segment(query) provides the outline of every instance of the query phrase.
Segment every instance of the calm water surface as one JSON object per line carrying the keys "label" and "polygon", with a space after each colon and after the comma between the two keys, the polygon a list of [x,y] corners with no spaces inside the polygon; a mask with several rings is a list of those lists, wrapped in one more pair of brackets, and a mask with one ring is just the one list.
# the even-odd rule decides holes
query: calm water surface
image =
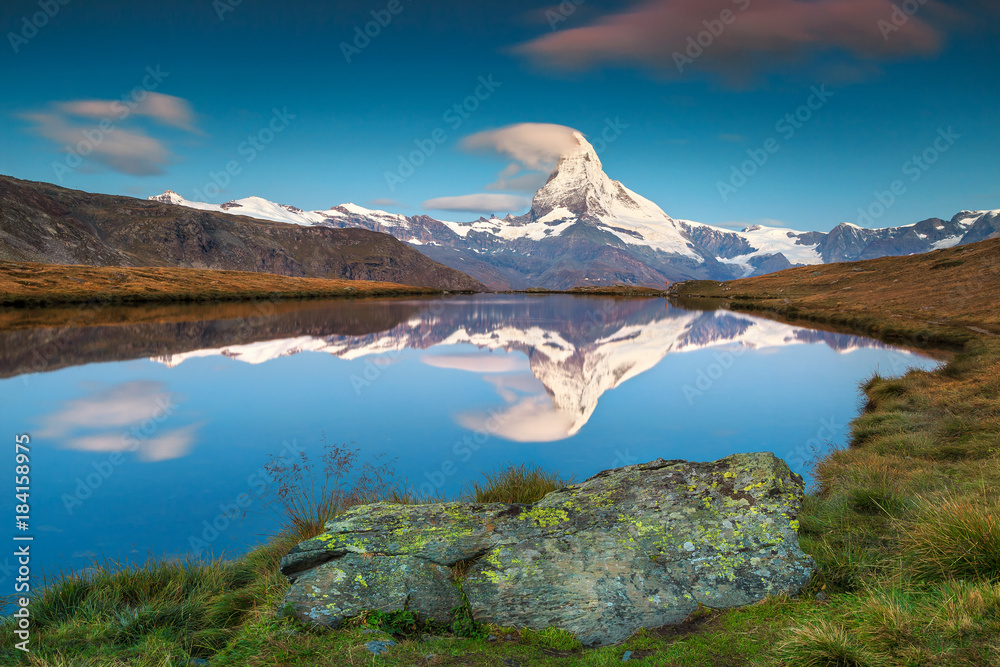
{"label": "calm water surface", "polygon": [[[714,460],[735,452],[773,451],[802,473],[814,451],[845,442],[845,425],[858,413],[858,382],[877,369],[887,375],[936,362],[866,338],[822,332],[729,312],[683,310],[658,299],[626,300],[588,297],[491,295],[440,299],[148,308],[119,311],[115,325],[17,329],[0,332],[0,399],[5,435],[32,434],[32,527],[35,572],[86,568],[94,559],[141,560],[151,554],[173,556],[240,553],[275,527],[258,500],[268,481],[261,466],[282,450],[319,454],[327,443],[353,443],[365,452],[396,458],[396,472],[424,491],[454,493],[482,472],[508,462],[533,462],[582,479],[607,468],[656,459]],[[0,558],[0,586],[10,589],[10,559]],[[14,510],[11,489],[4,494],[8,518]],[[92,314],[82,311],[73,321],[84,326]],[[239,501],[248,504],[245,517],[234,516]]]}

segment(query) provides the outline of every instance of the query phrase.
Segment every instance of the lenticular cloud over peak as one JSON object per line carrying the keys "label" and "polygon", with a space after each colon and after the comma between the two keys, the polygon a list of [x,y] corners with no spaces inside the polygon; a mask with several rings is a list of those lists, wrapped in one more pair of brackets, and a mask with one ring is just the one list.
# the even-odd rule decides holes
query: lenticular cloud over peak
{"label": "lenticular cloud over peak", "polygon": [[519,123],[492,130],[483,131],[467,137],[462,141],[462,146],[465,150],[494,152],[515,160],[529,170],[551,170],[560,157],[577,149],[579,145],[573,134],[578,130],[564,125],[545,123]]}

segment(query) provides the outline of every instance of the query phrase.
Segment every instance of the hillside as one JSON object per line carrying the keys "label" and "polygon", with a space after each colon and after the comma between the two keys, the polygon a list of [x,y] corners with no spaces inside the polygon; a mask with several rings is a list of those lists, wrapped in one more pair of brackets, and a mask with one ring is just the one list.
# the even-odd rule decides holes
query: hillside
{"label": "hillside", "polygon": [[780,316],[805,318],[815,321],[847,325],[880,336],[923,337],[928,342],[960,342],[974,336],[1000,332],[1000,238],[917,255],[794,268],[763,276],[726,282],[694,281],[673,285],[669,292],[673,297],[725,299],[732,309],[770,311]]}
{"label": "hillside", "polygon": [[158,202],[70,190],[49,184],[24,181],[0,175],[0,260],[71,265],[137,267],[174,267],[270,273],[284,276],[378,281],[450,290],[484,291],[481,282],[434,261],[388,235],[361,229],[313,228],[180,207]]}
{"label": "hillside", "polygon": [[72,266],[0,261],[0,306],[24,306],[81,303],[103,303],[108,304],[181,301],[229,301],[259,299],[274,300],[308,298],[397,296],[428,295],[438,293],[436,289],[372,281],[287,277],[266,273],[151,267],[136,268]]}

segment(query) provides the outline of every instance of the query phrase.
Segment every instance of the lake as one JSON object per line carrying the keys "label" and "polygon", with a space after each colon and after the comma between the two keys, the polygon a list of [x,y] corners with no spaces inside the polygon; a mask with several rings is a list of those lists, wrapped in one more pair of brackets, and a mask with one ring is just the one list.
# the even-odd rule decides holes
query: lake
{"label": "lake", "polygon": [[[605,469],[657,459],[715,460],[735,452],[772,451],[804,474],[812,457],[846,441],[846,426],[859,409],[858,383],[876,370],[885,375],[936,366],[936,361],[863,337],[830,333],[723,310],[699,311],[676,308],[663,299],[622,299],[557,295],[481,295],[419,300],[344,301],[68,309],[70,325],[22,328],[24,321],[45,324],[47,312],[3,313],[0,351],[0,396],[6,435],[31,434],[33,566],[36,572],[87,568],[94,558],[133,561],[155,556],[236,555],[263,540],[276,526],[260,502],[269,482],[263,467],[274,454],[303,451],[317,458],[326,445],[342,443],[395,460],[396,473],[424,493],[455,493],[484,472],[510,462],[533,462],[580,480]],[[14,576],[8,556],[0,561],[0,583]]]}

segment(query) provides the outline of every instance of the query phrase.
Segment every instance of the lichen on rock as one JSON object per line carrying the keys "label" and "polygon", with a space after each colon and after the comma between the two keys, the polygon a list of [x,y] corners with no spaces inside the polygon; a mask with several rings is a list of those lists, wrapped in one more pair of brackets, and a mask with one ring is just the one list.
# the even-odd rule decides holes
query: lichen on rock
{"label": "lichen on rock", "polygon": [[584,645],[619,643],[638,629],[678,623],[701,604],[718,609],[746,605],[775,594],[794,594],[809,581],[815,565],[798,547],[797,518],[803,496],[803,480],[771,453],[737,454],[709,464],[659,460],[600,473],[581,483],[554,492],[532,505],[448,503],[414,506],[376,504],[356,507],[327,525],[325,534],[299,544],[282,560],[282,571],[293,582],[285,601],[300,620],[333,627],[366,610],[409,610],[432,620],[445,621],[464,595],[476,621],[538,630],[553,627],[572,632]]}

